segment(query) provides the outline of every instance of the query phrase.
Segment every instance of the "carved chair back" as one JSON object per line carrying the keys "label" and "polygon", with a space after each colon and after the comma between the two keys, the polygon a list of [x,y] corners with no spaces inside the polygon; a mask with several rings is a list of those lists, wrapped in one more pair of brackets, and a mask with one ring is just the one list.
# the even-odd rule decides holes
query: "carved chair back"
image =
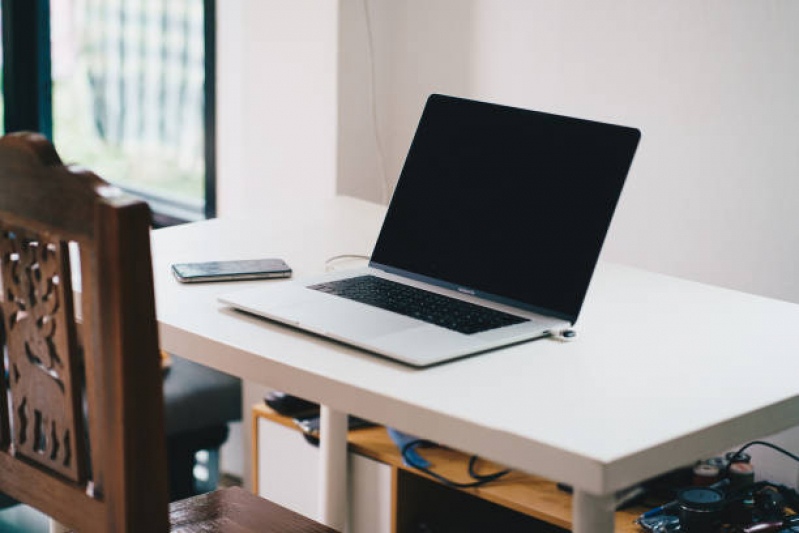
{"label": "carved chair back", "polygon": [[0,492],[35,507],[78,532],[165,532],[169,529],[162,383],[158,352],[149,239],[149,209],[84,169],[64,166],[49,140],[34,134],[13,134],[0,138],[0,345]]}

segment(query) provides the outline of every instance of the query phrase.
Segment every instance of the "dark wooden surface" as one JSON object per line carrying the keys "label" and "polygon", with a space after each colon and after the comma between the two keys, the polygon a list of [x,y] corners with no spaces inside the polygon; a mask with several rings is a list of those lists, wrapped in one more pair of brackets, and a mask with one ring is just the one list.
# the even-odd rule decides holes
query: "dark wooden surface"
{"label": "dark wooden surface", "polygon": [[[8,355],[8,382],[2,386],[10,390],[10,405],[0,411],[0,425],[6,438],[0,447],[0,491],[35,507],[80,532],[115,532],[168,531],[168,510],[163,401],[149,244],[150,214],[146,204],[126,196],[90,172],[64,167],[51,143],[35,134],[12,134],[0,139],[0,266],[3,288],[0,301],[4,345]],[[82,271],[81,309],[76,310],[72,301],[69,242],[76,242]],[[86,394],[88,428],[84,427],[82,392]],[[78,325],[75,318],[79,313],[83,323]]]}
{"label": "dark wooden surface", "polygon": [[254,496],[241,488],[230,488],[170,504],[170,523],[172,531],[184,533],[205,533],[210,531],[226,533],[335,533],[335,531],[267,500]]}
{"label": "dark wooden surface", "polygon": [[9,384],[13,408],[14,441],[16,453],[77,483],[83,482],[85,475],[85,454],[80,397],[79,356],[76,343],[67,244],[50,241],[46,235],[30,233],[21,228],[0,224],[0,269],[4,290],[2,309],[9,362]]}
{"label": "dark wooden surface", "polygon": [[[32,134],[13,134],[0,138],[0,345],[9,357],[0,356],[0,492],[37,508],[78,533],[166,533],[170,528],[161,363],[158,347],[149,235],[150,213],[147,204],[125,195],[90,172],[64,167],[53,146],[43,137]],[[333,530],[241,490],[227,490],[174,504],[171,519],[175,531],[328,533]],[[73,303],[70,267],[71,242],[77,245],[81,271],[80,309]]]}
{"label": "dark wooden surface", "polygon": [[97,176],[85,170],[64,167],[52,144],[44,137],[31,134],[12,134],[4,136],[0,149],[0,210],[7,222],[13,223],[18,221],[33,231],[52,231],[57,229],[62,236],[69,239],[92,236],[95,229],[95,215],[93,206],[101,200],[97,191],[108,185]]}

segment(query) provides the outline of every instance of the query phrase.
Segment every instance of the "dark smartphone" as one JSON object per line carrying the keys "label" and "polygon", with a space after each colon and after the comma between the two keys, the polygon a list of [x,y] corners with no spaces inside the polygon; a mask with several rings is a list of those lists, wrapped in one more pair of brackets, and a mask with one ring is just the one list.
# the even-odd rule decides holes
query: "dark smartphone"
{"label": "dark smartphone", "polygon": [[198,282],[246,280],[291,277],[292,270],[282,259],[262,259],[258,260],[224,261],[176,264],[172,265],[172,270],[177,280],[184,283]]}

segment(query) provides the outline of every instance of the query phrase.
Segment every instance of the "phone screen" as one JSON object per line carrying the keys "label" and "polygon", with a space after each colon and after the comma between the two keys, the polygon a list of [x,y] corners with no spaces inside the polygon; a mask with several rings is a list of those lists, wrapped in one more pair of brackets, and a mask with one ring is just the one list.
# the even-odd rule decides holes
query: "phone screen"
{"label": "phone screen", "polygon": [[286,277],[291,276],[291,268],[281,259],[262,259],[258,260],[222,261],[209,262],[176,264],[171,267],[177,279],[184,282],[199,281],[213,281]]}

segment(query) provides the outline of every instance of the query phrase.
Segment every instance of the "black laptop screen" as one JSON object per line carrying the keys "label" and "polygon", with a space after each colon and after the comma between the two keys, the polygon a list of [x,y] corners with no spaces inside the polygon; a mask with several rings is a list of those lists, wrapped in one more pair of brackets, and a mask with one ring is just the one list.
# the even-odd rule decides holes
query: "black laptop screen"
{"label": "black laptop screen", "polygon": [[424,110],[371,259],[373,263],[471,290],[482,296],[498,296],[575,322],[641,134],[635,129],[437,95],[431,95]]}

